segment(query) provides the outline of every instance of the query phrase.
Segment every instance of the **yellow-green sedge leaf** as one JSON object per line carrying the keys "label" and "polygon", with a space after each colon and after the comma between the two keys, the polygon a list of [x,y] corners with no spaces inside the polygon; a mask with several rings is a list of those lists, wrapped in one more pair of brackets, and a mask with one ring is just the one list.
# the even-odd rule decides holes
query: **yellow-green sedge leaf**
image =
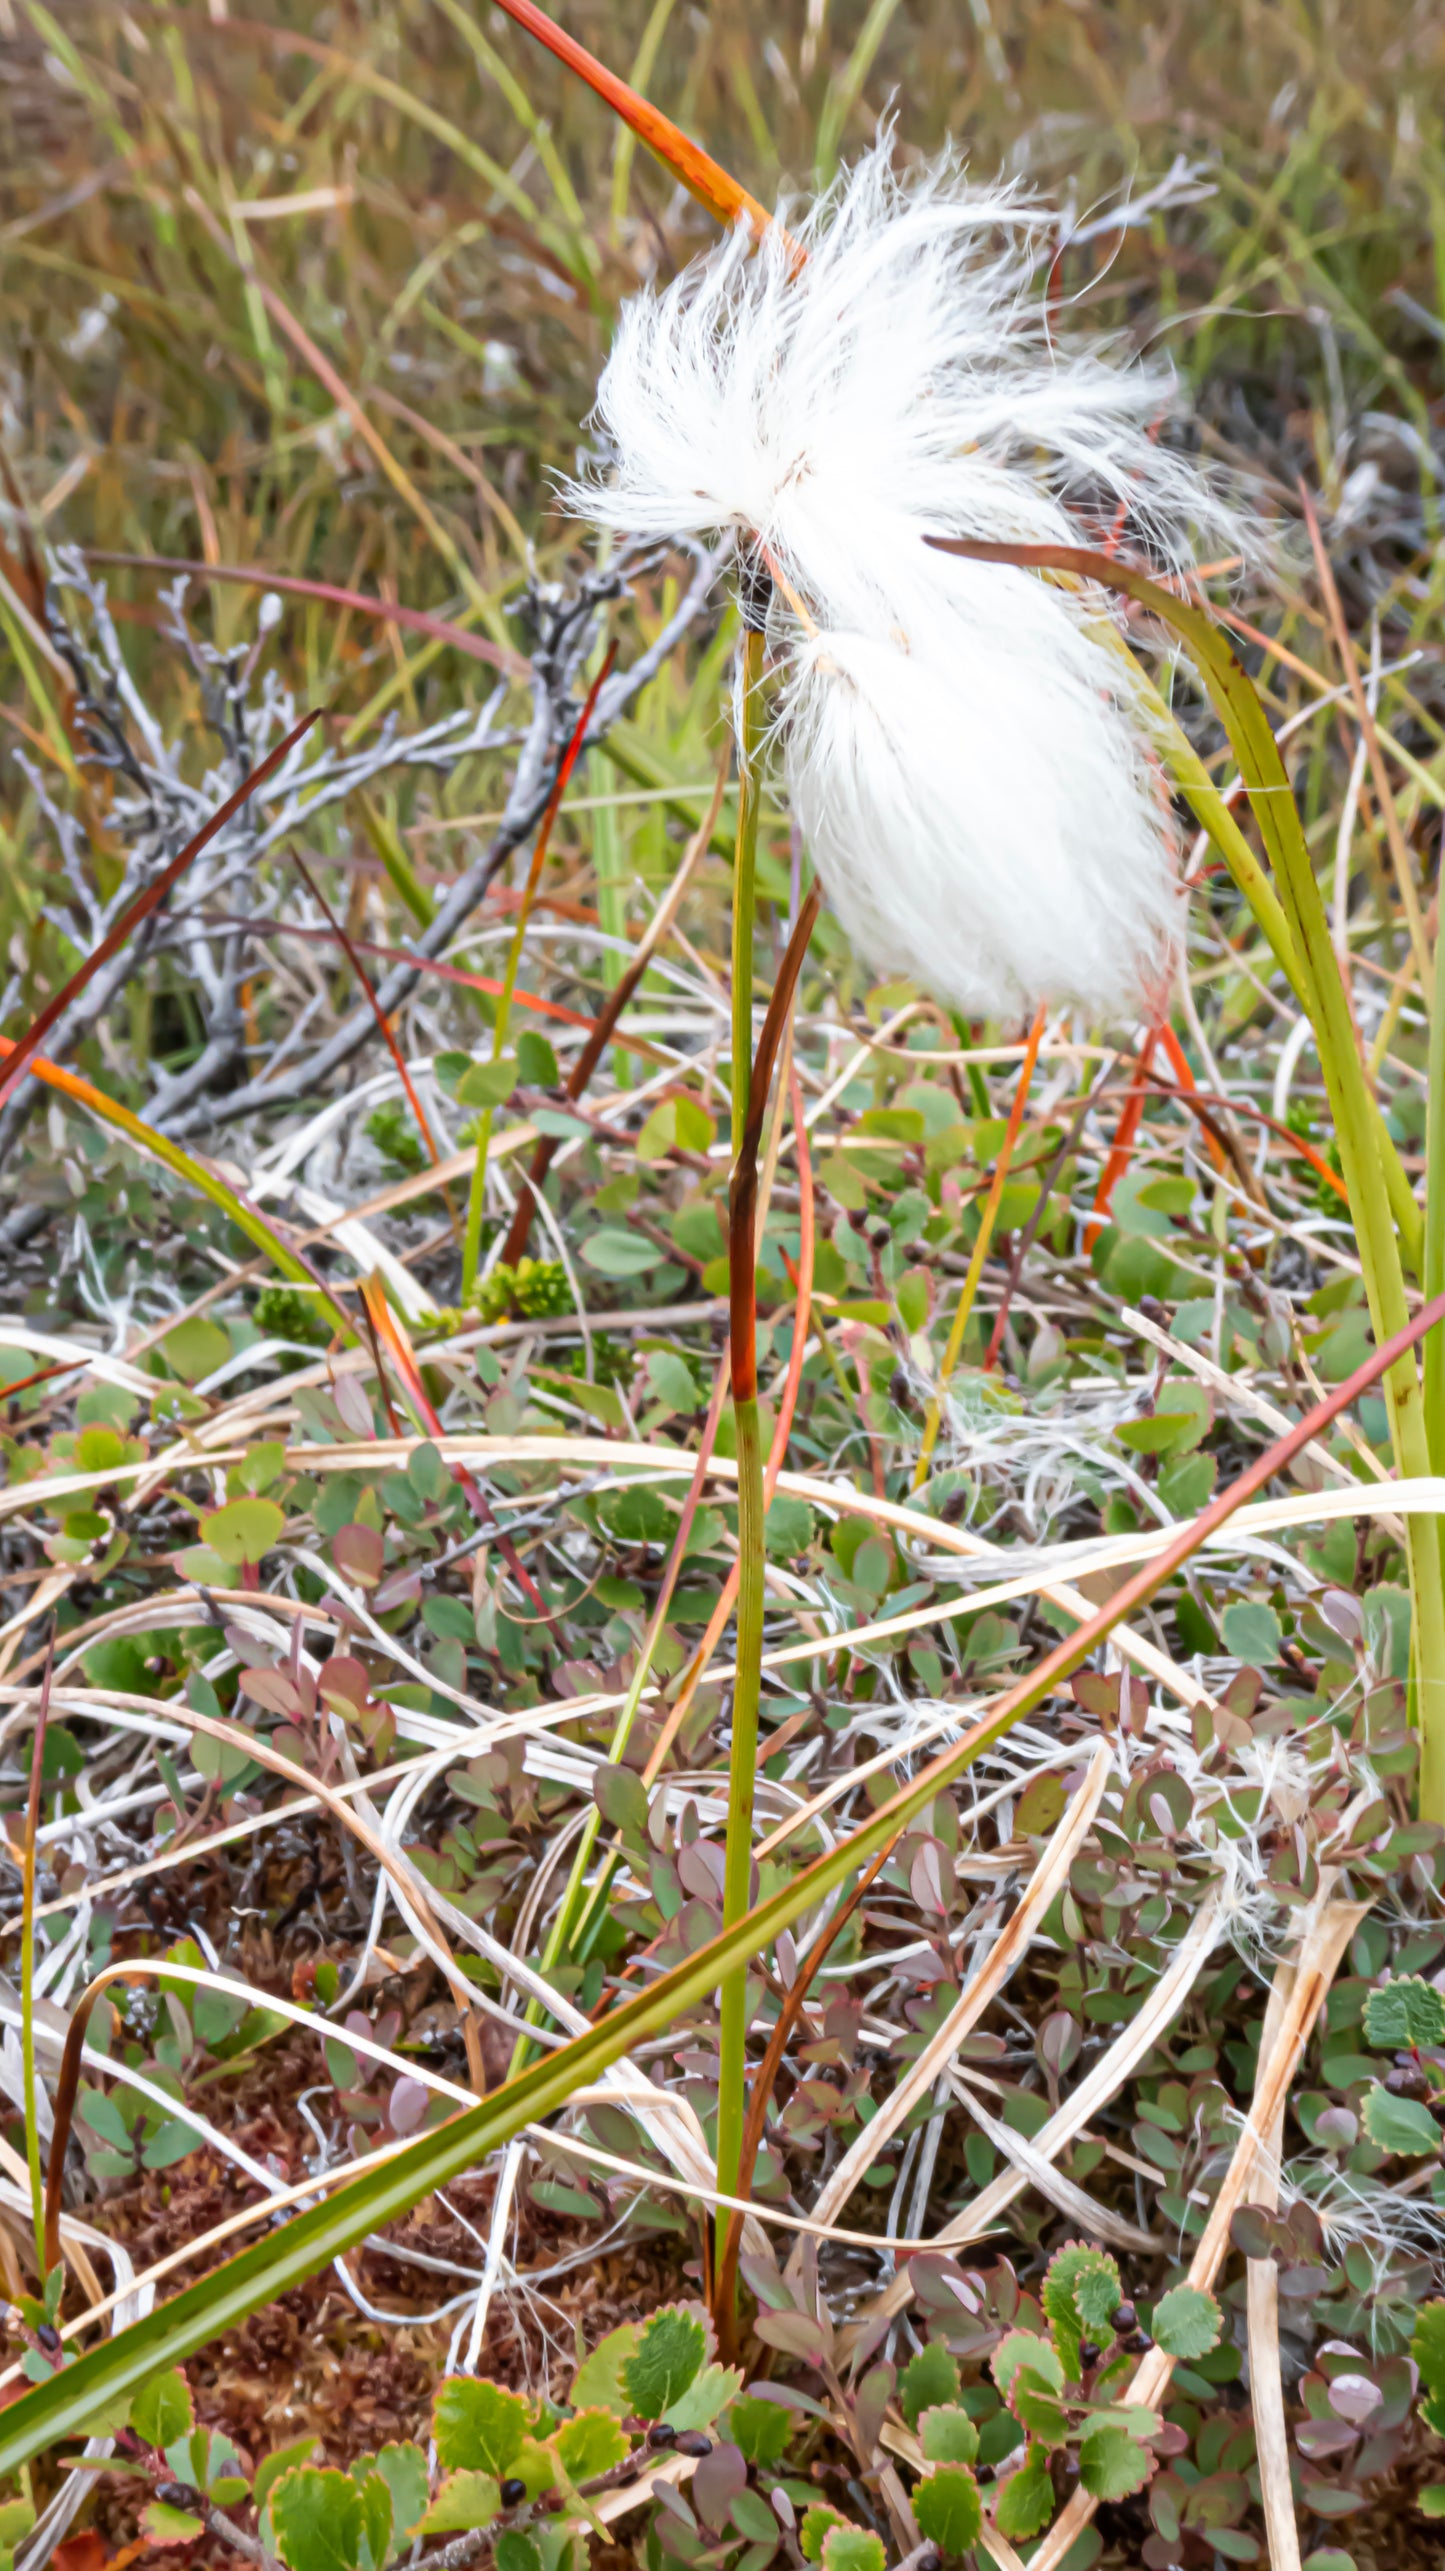
{"label": "yellow-green sedge leaf", "polygon": [[[929,537],[936,550],[1061,573],[1121,591],[1158,617],[1188,648],[1224,725],[1265,847],[1303,982],[1301,995],[1312,1022],[1351,1206],[1375,1338],[1394,1339],[1407,1314],[1405,1283],[1386,1170],[1393,1150],[1361,1065],[1349,1002],[1291,784],[1262,701],[1225,633],[1206,614],[1139,572],[1100,552],[1061,546],[1009,545]],[[1421,1732],[1420,1815],[1430,1821],[1445,1819],[1445,1561],[1438,1527],[1413,1519],[1406,1537],[1414,1618],[1415,1709]],[[1408,1354],[1385,1371],[1384,1386],[1396,1458],[1401,1474],[1429,1473],[1431,1457],[1420,1377]],[[1423,1261],[1423,1222],[1416,1207],[1412,1258]]]}
{"label": "yellow-green sedge leaf", "polygon": [[[28,1074],[65,1095],[129,1139],[220,1208],[290,1282],[320,1291],[338,1330],[354,1345],[359,1337],[345,1311],[316,1272],[282,1240],[255,1206],[232,1189],[211,1165],[194,1156],[80,1076],[38,1054],[28,1059]],[[0,1063],[15,1049],[8,1039],[0,1036]]]}

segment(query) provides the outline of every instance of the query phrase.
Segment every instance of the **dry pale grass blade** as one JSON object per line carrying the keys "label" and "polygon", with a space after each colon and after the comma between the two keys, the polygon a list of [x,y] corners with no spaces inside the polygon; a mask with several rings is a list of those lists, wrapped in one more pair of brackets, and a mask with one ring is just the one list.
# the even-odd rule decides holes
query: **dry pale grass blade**
{"label": "dry pale grass blade", "polygon": [[[1246,2261],[1247,2316],[1250,2402],[1257,2451],[1270,2571],[1301,2571],[1300,2538],[1293,2493],[1278,2334],[1278,2269],[1272,2259]],[[1282,2098],[1267,2128],[1263,2129],[1259,2166],[1253,2182],[1252,2201],[1271,2210],[1278,2206],[1278,2167],[1282,2144],[1285,2102]],[[1261,2032],[1259,2058],[1266,2062],[1273,2054],[1297,1977],[1292,1959],[1281,1966],[1272,1983]]]}
{"label": "dry pale grass blade", "polygon": [[[1253,2101],[1190,2265],[1186,2282],[1197,2288],[1210,2289],[1228,2250],[1232,2217],[1242,2202],[1275,2120],[1282,2110],[1315,2021],[1324,2005],[1346,1945],[1372,1905],[1329,1900],[1317,1906],[1294,1959],[1281,1962],[1275,1978],[1282,1992],[1273,2046],[1268,2053],[1261,2047]],[[1098,2507],[1096,2498],[1079,2488],[1032,2556],[1030,2571],[1056,2571]],[[1161,2404],[1176,2362],[1156,2346],[1142,2360],[1120,2401],[1154,2408]]]}
{"label": "dry pale grass blade", "polygon": [[1110,1769],[1110,1753],[1103,1743],[1094,1752],[1085,1778],[1040,1856],[1031,1879],[1012,1916],[975,1977],[921,2053],[825,2181],[813,2207],[815,2219],[826,2225],[837,2215],[909,2113],[952,2062],[960,2043],[976,2024],[1023,1957],[1093,1823]]}
{"label": "dry pale grass blade", "polygon": [[[1062,2106],[1031,2140],[1034,2153],[1046,2160],[1054,2160],[1117,2093],[1179,2014],[1220,1933],[1223,1895],[1216,1886],[1210,1890],[1157,1982],[1144,1996],[1135,2015]],[[997,2177],[937,2234],[933,2246],[940,2249],[979,2238],[988,2233],[1029,2181],[1018,2169],[1011,2169]],[[874,2318],[901,2311],[911,2294],[906,2276],[895,2278],[859,2321],[865,2329]]]}
{"label": "dry pale grass blade", "polygon": [[992,2115],[965,2077],[955,2072],[952,2078],[954,2093],[1000,2156],[1012,2165],[1020,2188],[1030,2185],[1090,2239],[1108,2240],[1116,2247],[1148,2257],[1157,2256],[1161,2245],[1157,2237],[1098,2201],[1056,2167],[1051,2155]]}
{"label": "dry pale grass blade", "polygon": [[977,2541],[977,2550],[997,2566],[997,2571],[1030,2571],[1006,2536],[1005,2538],[985,2517]]}

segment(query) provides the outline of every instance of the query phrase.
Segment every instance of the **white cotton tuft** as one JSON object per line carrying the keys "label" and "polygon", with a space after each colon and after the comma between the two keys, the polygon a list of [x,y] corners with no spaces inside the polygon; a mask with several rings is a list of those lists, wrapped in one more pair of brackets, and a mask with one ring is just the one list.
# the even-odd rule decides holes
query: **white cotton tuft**
{"label": "white cotton tuft", "polygon": [[970,187],[951,158],[901,180],[887,139],[802,217],[787,205],[758,248],[740,231],[666,287],[625,305],[596,406],[612,454],[566,497],[582,516],[638,537],[737,531],[744,554],[760,541],[782,578],[769,612],[769,637],[786,664],[780,727],[791,802],[834,908],[863,957],[973,1014],[1007,1014],[1046,999],[1124,1013],[1168,974],[1181,929],[1168,803],[1104,599],[1067,592],[1031,572],[944,556],[924,544],[926,534],[1027,542],[1099,542],[1121,504],[1156,554],[1184,559],[1192,529],[1229,542],[1236,532],[1196,466],[1149,435],[1175,403],[1168,372],[1116,364],[1098,344],[1055,343],[1033,281],[1048,237],[1038,213],[1011,189]]}

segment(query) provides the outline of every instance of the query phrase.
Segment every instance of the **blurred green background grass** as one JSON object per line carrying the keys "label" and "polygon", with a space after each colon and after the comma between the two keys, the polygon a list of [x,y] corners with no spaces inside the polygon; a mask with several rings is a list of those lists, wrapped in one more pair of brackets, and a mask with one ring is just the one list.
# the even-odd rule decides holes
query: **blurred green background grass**
{"label": "blurred green background grass", "polygon": [[[13,489],[47,537],[118,551],[255,563],[461,613],[500,641],[531,543],[547,568],[568,545],[550,477],[573,461],[617,301],[643,277],[667,273],[710,237],[709,223],[588,94],[496,11],[461,0],[351,0],[247,15],[218,0],[177,7],[0,0],[0,423]],[[1286,504],[1301,473],[1322,493],[1355,618],[1434,531],[1445,316],[1445,26],[1434,0],[1110,0],[731,0],[717,8],[568,1],[567,25],[678,118],[761,195],[809,184],[867,142],[890,104],[907,150],[953,141],[981,174],[1015,170],[1060,208],[1058,291],[1135,345],[1166,346],[1191,384],[1205,441],[1252,464]],[[414,723],[484,689],[486,670],[317,602],[287,612],[289,683],[366,727],[391,707]],[[10,761],[0,768],[0,937],[39,965],[51,833]],[[117,572],[111,584],[138,679],[168,731],[196,719],[193,675],[158,635],[156,578]],[[6,610],[0,709],[9,738],[64,769],[62,691]],[[717,698],[693,655],[650,700],[645,721],[680,773],[698,771]],[[462,769],[439,798],[419,779],[377,799],[383,827],[487,803],[488,776]],[[255,593],[212,586],[203,613],[221,644],[254,630]],[[629,858],[646,874],[666,862],[661,809],[627,816]],[[419,865],[460,863],[461,838],[415,842]],[[5,536],[15,578],[22,538],[12,506]]]}

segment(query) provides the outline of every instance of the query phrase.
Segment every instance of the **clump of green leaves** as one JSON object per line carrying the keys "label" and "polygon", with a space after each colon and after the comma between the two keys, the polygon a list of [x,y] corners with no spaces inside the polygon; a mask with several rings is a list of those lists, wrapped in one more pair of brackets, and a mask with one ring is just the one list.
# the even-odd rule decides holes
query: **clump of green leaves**
{"label": "clump of green leaves", "polygon": [[317,1295],[297,1286],[276,1284],[263,1286],[256,1298],[254,1316],[257,1327],[264,1335],[294,1342],[306,1346],[326,1347],[332,1335],[332,1325],[326,1316]]}
{"label": "clump of green leaves", "polygon": [[1445,2043],[1445,1997],[1431,1984],[1416,1976],[1406,1976],[1372,1991],[1365,2002],[1363,2021],[1365,2037],[1374,2048],[1395,2052],[1395,2068],[1365,2092],[1360,2112],[1367,2137],[1381,2150],[1413,2159],[1440,2153],[1445,2142],[1439,2117],[1445,2110],[1445,2062],[1439,2051]]}
{"label": "clump of green leaves", "polygon": [[428,1157],[411,1112],[400,1100],[390,1099],[381,1102],[367,1119],[364,1130],[384,1160],[408,1174],[413,1174],[428,1166]]}
{"label": "clump of green leaves", "polygon": [[527,1318],[561,1317],[575,1309],[572,1290],[561,1262],[523,1257],[515,1266],[499,1261],[479,1283],[476,1300],[481,1319],[491,1325],[515,1315]]}

